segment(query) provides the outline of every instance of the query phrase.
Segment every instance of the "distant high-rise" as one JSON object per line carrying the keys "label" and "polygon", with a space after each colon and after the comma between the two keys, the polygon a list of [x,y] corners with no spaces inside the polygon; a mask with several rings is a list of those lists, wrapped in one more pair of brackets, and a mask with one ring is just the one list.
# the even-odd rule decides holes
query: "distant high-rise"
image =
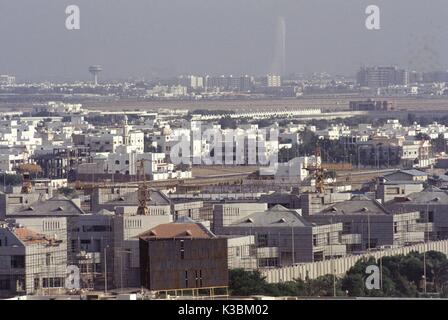
{"label": "distant high-rise", "polygon": [[208,89],[212,88],[216,88],[222,90],[236,91],[247,92],[253,90],[254,84],[254,77],[247,75],[243,75],[239,77],[235,77],[232,75],[227,76],[223,75],[218,77],[206,77],[206,85]]}
{"label": "distant high-rise", "polygon": [[101,66],[99,65],[94,65],[89,67],[89,72],[93,75],[94,79],[94,85],[97,86],[98,84],[98,77],[99,73],[103,70]]}
{"label": "distant high-rise", "polygon": [[274,50],[274,57],[271,68],[270,72],[274,74],[285,75],[286,67],[286,23],[284,17],[279,16],[277,21],[277,25],[275,45]]}
{"label": "distant high-rise", "polygon": [[263,85],[267,87],[279,87],[282,85],[281,80],[281,76],[279,75],[270,74],[263,78]]}
{"label": "distant high-rise", "polygon": [[6,75],[0,75],[0,85],[11,85],[15,84],[16,80],[14,76]]}
{"label": "distant high-rise", "polygon": [[362,67],[357,75],[357,81],[360,86],[365,87],[377,88],[386,87],[393,85],[408,85],[409,81],[409,75],[407,71],[393,66],[376,66],[372,67]]}
{"label": "distant high-rise", "polygon": [[204,86],[204,78],[201,76],[197,76],[191,75],[183,76],[183,75],[178,78],[178,85],[180,85],[188,88],[189,89],[194,89],[203,88]]}

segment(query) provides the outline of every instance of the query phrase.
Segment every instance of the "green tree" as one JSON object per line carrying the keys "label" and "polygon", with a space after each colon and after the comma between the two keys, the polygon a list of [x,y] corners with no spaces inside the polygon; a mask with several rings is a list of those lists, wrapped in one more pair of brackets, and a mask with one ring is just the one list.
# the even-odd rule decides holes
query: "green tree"
{"label": "green tree", "polygon": [[268,285],[264,278],[259,271],[246,271],[242,269],[234,269],[229,271],[229,285],[232,295],[240,296],[261,295],[266,294]]}

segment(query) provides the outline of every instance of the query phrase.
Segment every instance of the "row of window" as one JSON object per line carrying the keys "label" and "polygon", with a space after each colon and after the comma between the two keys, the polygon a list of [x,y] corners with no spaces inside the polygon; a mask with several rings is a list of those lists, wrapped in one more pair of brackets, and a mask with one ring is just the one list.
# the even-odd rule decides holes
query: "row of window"
{"label": "row of window", "polygon": [[[52,277],[50,278],[43,278],[42,281],[42,288],[59,288],[63,287],[65,283],[65,279],[60,277]],[[40,280],[39,278],[35,278],[34,281],[34,289],[39,289],[40,287]]]}
{"label": "row of window", "polygon": [[[202,270],[195,270],[190,272],[194,274],[195,283],[195,287],[197,288],[202,287],[203,283],[202,274]],[[189,288],[189,274],[188,270],[185,270],[185,287]]]}
{"label": "row of window", "polygon": [[58,221],[43,221],[43,230],[46,231],[52,230],[56,230],[60,229],[60,222]]}
{"label": "row of window", "polygon": [[[120,163],[120,160],[116,160],[115,163],[117,165],[121,164]],[[129,160],[125,160],[125,164],[128,165],[129,165]]]}
{"label": "row of window", "polygon": [[142,226],[142,221],[138,219],[133,219],[129,220],[126,220],[125,223],[125,228],[141,228]]}

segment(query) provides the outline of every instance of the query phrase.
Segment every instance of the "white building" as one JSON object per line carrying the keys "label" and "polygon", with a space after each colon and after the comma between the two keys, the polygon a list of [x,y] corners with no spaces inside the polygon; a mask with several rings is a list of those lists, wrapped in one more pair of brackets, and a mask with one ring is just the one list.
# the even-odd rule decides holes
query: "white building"
{"label": "white building", "polygon": [[5,86],[11,86],[15,84],[16,82],[16,78],[14,76],[6,75],[0,75],[0,85]]}
{"label": "white building", "polygon": [[49,113],[66,114],[79,113],[83,111],[82,108],[82,104],[72,104],[60,102],[48,102],[47,104],[39,105],[35,105],[33,108],[33,113],[47,112]]}
{"label": "white building", "polygon": [[279,87],[282,85],[281,80],[281,76],[279,75],[268,74],[264,79],[264,85],[268,87]]}

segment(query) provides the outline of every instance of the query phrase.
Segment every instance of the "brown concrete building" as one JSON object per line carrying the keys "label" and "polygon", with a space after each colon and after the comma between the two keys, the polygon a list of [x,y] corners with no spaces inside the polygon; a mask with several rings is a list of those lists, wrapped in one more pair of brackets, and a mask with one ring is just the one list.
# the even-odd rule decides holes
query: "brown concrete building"
{"label": "brown concrete building", "polygon": [[191,289],[218,287],[228,287],[227,239],[218,238],[200,223],[196,223],[191,220],[186,219],[182,222],[162,224],[140,235],[140,255],[141,285],[150,290],[157,291]]}

